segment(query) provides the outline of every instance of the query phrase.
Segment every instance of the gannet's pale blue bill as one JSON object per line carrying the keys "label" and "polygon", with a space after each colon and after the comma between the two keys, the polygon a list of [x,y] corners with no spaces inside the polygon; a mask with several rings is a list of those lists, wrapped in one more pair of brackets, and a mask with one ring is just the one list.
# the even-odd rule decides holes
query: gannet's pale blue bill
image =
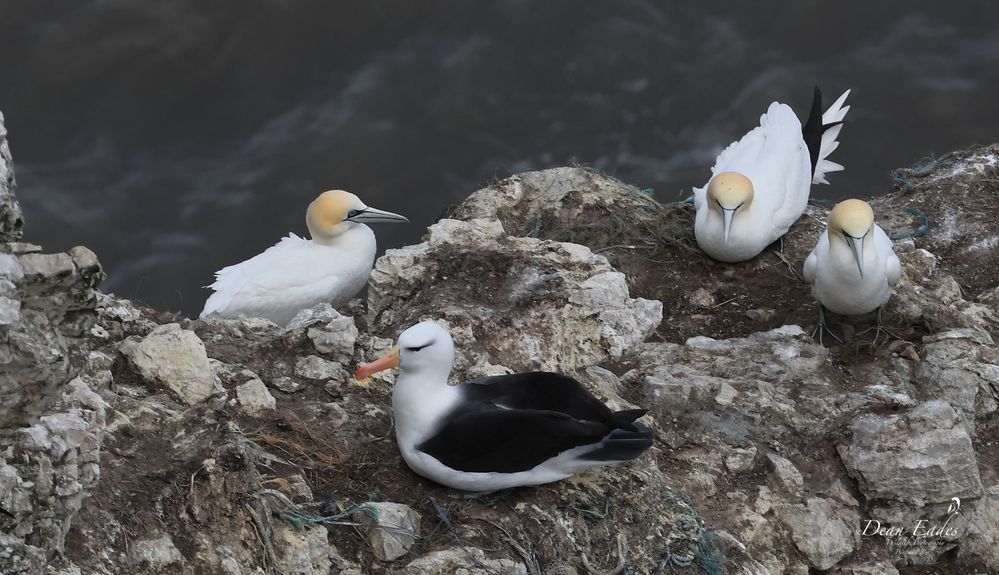
{"label": "gannet's pale blue bill", "polygon": [[844,234],[847,242],[852,251],[854,257],[861,277],[864,275],[862,263],[863,261],[863,250],[864,238],[866,234],[860,238],[855,238],[848,234]]}
{"label": "gannet's pale blue bill", "polygon": [[729,238],[731,229],[732,221],[734,214],[737,208],[722,208],[724,221],[724,240],[727,244]]}
{"label": "gannet's pale blue bill", "polygon": [[406,217],[398,214],[369,207],[357,211],[356,213],[347,217],[346,221],[362,223],[372,223],[385,222],[389,223],[393,222],[397,223],[401,222],[406,223],[410,222]]}

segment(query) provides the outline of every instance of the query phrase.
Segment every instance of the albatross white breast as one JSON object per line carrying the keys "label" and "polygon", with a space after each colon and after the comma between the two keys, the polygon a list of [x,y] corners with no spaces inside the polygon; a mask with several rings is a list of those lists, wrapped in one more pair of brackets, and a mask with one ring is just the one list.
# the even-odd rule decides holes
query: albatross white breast
{"label": "albatross white breast", "polygon": [[394,350],[374,362],[360,366],[355,375],[360,380],[385,369],[400,367],[393,392],[393,410],[397,440],[404,459],[413,471],[440,484],[460,490],[484,492],[526,485],[535,485],[561,480],[588,468],[636,459],[653,444],[653,432],[635,421],[645,410],[612,411],[572,378],[555,373],[537,372],[482,378],[454,386],[447,385],[454,358],[453,341],[449,333],[433,321],[425,321],[403,331]]}
{"label": "albatross white breast", "polygon": [[816,87],[811,112],[804,128],[789,106],[774,101],[760,120],[760,125],[722,151],[711,170],[713,176],[703,188],[694,188],[695,218],[695,236],[699,246],[714,259],[727,262],[743,261],[756,256],[770,244],[782,236],[801,215],[806,207],[811,183],[828,183],[824,176],[830,172],[842,170],[842,166],[826,159],[838,146],[836,139],[849,106],[843,106],[850,90],[842,94],[825,113],[821,113],[821,94]]}
{"label": "albatross white breast", "polygon": [[311,238],[307,240],[291,234],[272,247],[246,261],[224,268],[216,273],[216,281],[209,286],[215,292],[208,298],[200,317],[216,314],[225,317],[249,316],[266,318],[284,327],[300,311],[326,301],[337,307],[345,303],[366,285],[376,253],[376,241],[373,231],[364,223],[379,222],[408,222],[406,218],[400,215],[368,207],[356,195],[340,190],[326,191],[309,205],[305,218]]}
{"label": "albatross white breast", "polygon": [[820,304],[820,318],[815,333],[821,343],[823,334],[827,331],[825,309],[841,315],[862,315],[878,310],[877,329],[881,330],[881,308],[890,299],[892,288],[901,280],[901,262],[894,252],[892,239],[874,222],[874,214],[870,205],[862,200],[848,199],[837,204],[830,213],[827,230],[820,237],[815,247],[806,259],[802,275],[812,286],[813,295]]}

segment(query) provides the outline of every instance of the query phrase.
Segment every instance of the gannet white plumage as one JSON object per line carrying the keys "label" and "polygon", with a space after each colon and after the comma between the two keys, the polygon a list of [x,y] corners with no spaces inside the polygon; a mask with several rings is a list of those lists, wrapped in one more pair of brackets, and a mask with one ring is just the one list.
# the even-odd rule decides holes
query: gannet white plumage
{"label": "gannet white plumage", "polygon": [[816,331],[820,341],[826,326],[825,309],[841,315],[862,315],[878,310],[878,330],[881,323],[881,308],[890,298],[892,289],[901,278],[901,264],[893,249],[893,242],[880,226],[874,223],[874,211],[868,203],[857,199],[848,199],[837,204],[830,213],[826,232],[820,235],[818,242],[804,263],[803,276],[812,286],[813,295],[820,304],[820,316]]}
{"label": "gannet white plumage", "polygon": [[336,308],[345,303],[366,285],[376,255],[376,241],[374,233],[365,223],[380,222],[409,222],[404,216],[368,207],[355,195],[341,189],[322,192],[309,206],[306,213],[306,222],[311,238],[307,240],[292,233],[270,248],[248,260],[222,269],[215,274],[216,281],[208,287],[215,291],[207,300],[200,317],[216,314],[225,317],[249,316],[266,318],[284,327],[299,311],[327,301]]}
{"label": "gannet white plumage", "polygon": [[418,474],[446,486],[464,491],[485,492],[525,485],[535,485],[561,480],[588,468],[627,461],[638,457],[652,445],[653,432],[634,420],[646,413],[641,409],[613,412],[572,378],[555,373],[537,372],[481,378],[453,386],[447,384],[454,360],[453,340],[448,332],[433,321],[424,321],[403,331],[394,350],[375,361],[361,366],[355,374],[359,381],[386,368],[399,367],[400,371],[394,386],[392,404],[398,444],[406,464]]}
{"label": "gannet white plumage", "polygon": [[760,125],[722,151],[711,170],[713,176],[705,186],[694,189],[695,221],[695,236],[699,246],[714,259],[727,262],[743,261],[754,257],[785,233],[805,210],[811,183],[827,183],[826,174],[844,169],[839,165],[826,159],[838,146],[837,138],[849,106],[842,106],[851,91],[845,91],[823,115],[820,91],[816,88],[811,112],[804,128],[790,107],[774,101],[760,120]]}

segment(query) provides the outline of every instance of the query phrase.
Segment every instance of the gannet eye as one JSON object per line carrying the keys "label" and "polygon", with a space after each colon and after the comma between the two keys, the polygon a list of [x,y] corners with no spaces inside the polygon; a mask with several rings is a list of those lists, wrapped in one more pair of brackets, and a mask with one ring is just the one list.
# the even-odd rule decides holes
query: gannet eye
{"label": "gannet eye", "polygon": [[347,219],[353,218],[354,217],[360,213],[360,210],[354,209],[348,211],[347,215]]}

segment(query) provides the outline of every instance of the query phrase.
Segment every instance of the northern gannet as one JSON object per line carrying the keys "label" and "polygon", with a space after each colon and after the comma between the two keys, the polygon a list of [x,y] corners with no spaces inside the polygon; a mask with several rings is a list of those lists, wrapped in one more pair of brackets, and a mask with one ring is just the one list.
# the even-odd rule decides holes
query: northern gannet
{"label": "northern gannet", "polygon": [[819,322],[814,333],[821,343],[823,331],[827,331],[825,309],[841,315],[862,315],[878,310],[877,329],[881,330],[881,308],[890,298],[892,287],[899,282],[901,275],[900,261],[893,250],[893,242],[883,230],[874,223],[874,214],[870,205],[862,200],[848,199],[837,204],[830,213],[827,231],[821,235],[816,245],[804,263],[803,276],[812,286],[813,295],[820,304]]}
{"label": "northern gannet", "polygon": [[480,378],[455,386],[447,385],[454,359],[453,341],[449,333],[433,321],[424,321],[403,331],[396,347],[378,360],[361,366],[354,375],[360,380],[385,369],[399,367],[400,373],[394,385],[392,402],[398,445],[408,466],[418,474],[450,488],[484,493],[524,485],[535,485],[561,480],[588,468],[627,461],[638,457],[653,444],[653,431],[634,421],[647,412],[640,409],[613,412],[572,378],[555,373],[537,372]]}
{"label": "northern gannet", "polygon": [[224,317],[249,316],[266,318],[284,327],[299,311],[326,301],[335,307],[345,303],[362,289],[367,283],[376,252],[376,240],[373,231],[364,223],[381,222],[409,222],[404,216],[366,206],[356,195],[340,190],[322,192],[309,206],[306,215],[306,222],[311,238],[307,240],[292,233],[270,248],[248,260],[222,269],[215,274],[216,281],[208,287],[215,291],[208,299],[199,317],[217,314]]}
{"label": "northern gannet", "polygon": [[846,91],[822,114],[821,94],[816,87],[811,111],[804,129],[790,107],[774,101],[760,120],[760,125],[722,151],[711,170],[713,176],[703,188],[694,188],[695,220],[695,236],[699,246],[714,259],[727,262],[743,261],[754,257],[785,233],[805,210],[811,183],[828,183],[825,174],[844,169],[839,165],[826,159],[839,145],[837,138],[849,106],[842,106],[851,91]]}

